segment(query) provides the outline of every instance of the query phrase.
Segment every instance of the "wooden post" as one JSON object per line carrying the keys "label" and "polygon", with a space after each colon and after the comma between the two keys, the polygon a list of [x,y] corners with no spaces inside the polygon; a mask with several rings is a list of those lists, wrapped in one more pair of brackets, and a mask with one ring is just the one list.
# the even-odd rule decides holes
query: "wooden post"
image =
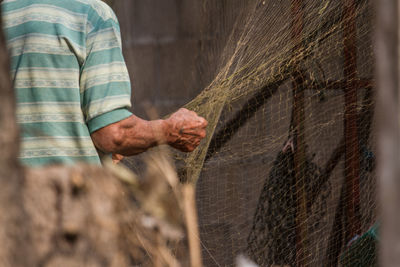
{"label": "wooden post", "polygon": [[200,243],[200,237],[198,227],[198,222],[196,205],[195,196],[195,188],[193,184],[189,183],[183,185],[182,189],[183,197],[183,204],[187,233],[189,243],[190,261],[190,267],[203,267],[202,260],[201,250]]}
{"label": "wooden post", "polygon": [[[296,223],[296,258],[297,266],[308,266],[307,261],[309,255],[307,248],[308,234],[306,221],[307,219],[307,199],[305,187],[305,164],[306,160],[305,141],[305,130],[304,125],[305,121],[304,100],[304,79],[299,62],[295,62],[295,70],[293,73],[293,112],[294,134],[295,147],[294,158],[294,165],[296,181],[296,198],[297,202]],[[303,22],[302,0],[292,0],[291,4],[292,20],[292,38],[294,45],[294,54],[302,46]]]}
{"label": "wooden post", "polygon": [[348,226],[346,230],[346,241],[351,240],[356,234],[360,234],[361,225],[359,215],[360,196],[359,181],[360,170],[359,147],[357,120],[357,73],[356,20],[356,9],[355,0],[343,0],[343,17],[342,21],[344,45],[344,74],[346,82],[345,95],[345,112],[344,116],[345,136],[345,166],[346,188],[346,211]]}
{"label": "wooden post", "polygon": [[400,128],[399,124],[400,120],[399,77],[399,24],[399,5],[398,1],[388,0],[375,0],[376,14],[376,36],[375,46],[377,83],[378,87],[377,94],[377,113],[378,135],[378,177],[380,192],[380,196],[382,211],[382,219],[380,252],[380,266],[391,267],[400,266],[400,215],[399,211],[400,195],[400,140]]}
{"label": "wooden post", "polygon": [[18,162],[17,157],[19,150],[19,145],[15,114],[15,104],[14,91],[11,84],[9,59],[4,36],[2,32],[2,24],[0,19],[0,129],[0,144],[1,148],[0,159],[0,241],[2,245],[0,247],[0,266],[28,266],[34,262],[33,252],[31,253],[32,244],[30,239],[28,230],[29,222],[23,206],[22,193],[22,187],[24,182],[23,171]]}

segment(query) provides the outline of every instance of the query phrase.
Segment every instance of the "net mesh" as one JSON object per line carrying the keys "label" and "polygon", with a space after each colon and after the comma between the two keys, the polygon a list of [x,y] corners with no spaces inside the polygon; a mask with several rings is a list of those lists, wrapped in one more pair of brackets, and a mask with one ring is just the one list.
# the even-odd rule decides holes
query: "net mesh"
{"label": "net mesh", "polygon": [[[196,184],[200,231],[205,266],[232,266],[237,255],[244,254],[261,266],[338,266],[350,266],[359,260],[343,256],[350,247],[350,241],[365,232],[375,223],[377,206],[375,189],[374,94],[374,68],[372,44],[373,20],[373,7],[370,0],[263,0],[244,0],[224,1],[204,0],[198,11],[203,19],[201,28],[205,38],[218,39],[201,45],[202,57],[198,70],[208,73],[214,80],[186,107],[197,112],[209,121],[207,138],[194,153],[175,155],[180,176],[183,181]],[[360,241],[358,249],[368,265],[375,265],[375,251]]]}

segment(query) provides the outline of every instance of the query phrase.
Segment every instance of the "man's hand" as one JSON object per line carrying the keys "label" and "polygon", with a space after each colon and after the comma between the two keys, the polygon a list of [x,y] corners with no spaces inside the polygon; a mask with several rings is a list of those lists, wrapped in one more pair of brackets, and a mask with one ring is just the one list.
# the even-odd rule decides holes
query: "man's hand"
{"label": "man's hand", "polygon": [[166,126],[164,130],[166,142],[171,146],[181,151],[186,152],[191,152],[197,148],[201,141],[206,135],[206,128],[208,123],[205,119],[199,116],[194,112],[188,110],[184,108],[181,108],[167,119],[164,122]]}

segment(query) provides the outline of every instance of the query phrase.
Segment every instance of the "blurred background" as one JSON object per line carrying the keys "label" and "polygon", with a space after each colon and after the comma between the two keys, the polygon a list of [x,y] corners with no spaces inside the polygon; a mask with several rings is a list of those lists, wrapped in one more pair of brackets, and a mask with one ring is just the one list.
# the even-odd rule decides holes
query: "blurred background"
{"label": "blurred background", "polygon": [[[207,87],[227,65],[227,74],[241,79],[260,66],[266,70],[253,76],[261,84],[268,84],[274,73],[284,76],[284,70],[278,70],[298,54],[302,55],[301,49],[291,37],[292,16],[294,1],[216,0],[201,1],[195,0],[119,0],[109,2],[120,21],[124,53],[133,86],[132,110],[136,115],[147,118],[146,110],[151,104],[162,118],[188,103]],[[279,156],[285,141],[292,131],[294,106],[294,95],[290,74],[270,98],[264,95],[252,101],[266,101],[253,112],[246,111],[244,122],[215,155],[207,159],[196,186],[200,233],[205,266],[233,266],[236,256],[247,251],[261,266],[272,264],[292,264],[295,260],[295,224],[287,217],[296,214],[296,185],[291,174],[284,174],[292,164]],[[347,85],[344,77],[345,51],[341,41],[347,37],[342,35],[342,2],[316,1],[303,1],[302,13],[293,10],[304,17],[304,35],[325,39],[313,49],[311,59],[304,59],[301,63],[307,76],[305,86],[316,87],[307,92],[305,99],[307,155],[303,162],[311,172],[304,175],[316,182],[324,164],[330,164],[327,159],[334,157],[344,131],[344,92]],[[350,228],[341,224],[346,192],[341,194],[345,170],[351,168],[340,155],[326,184],[307,189],[318,196],[307,218],[307,224],[313,257],[306,260],[314,266],[326,264],[331,257],[335,262],[348,241],[334,239],[344,232],[347,240],[353,237]],[[358,61],[353,64],[361,79],[366,79],[359,91],[359,105],[368,110],[372,109],[370,89],[373,70],[371,36],[372,31],[370,1],[360,1],[357,5],[357,28],[359,32],[355,37]],[[373,170],[365,171],[366,159],[361,171],[363,182],[361,186],[362,231],[366,231],[374,223],[376,210],[375,177]],[[221,93],[227,94],[231,91],[240,96],[236,104],[229,94],[217,127],[221,128],[240,108],[258,86],[234,84]],[[360,143],[374,158],[374,131],[370,134],[371,117],[367,115],[368,119],[360,119]],[[130,168],[136,170],[140,164],[136,158],[128,160]],[[205,104],[198,108],[212,117],[212,110],[203,110],[209,105]]]}
{"label": "blurred background", "polygon": [[[301,123],[305,124],[306,155],[301,163],[312,170],[304,175],[317,181],[323,166],[330,170],[326,183],[316,186],[319,190],[303,186],[306,193],[317,196],[312,208],[308,207],[307,225],[309,234],[305,243],[310,242],[311,255],[302,255],[311,266],[332,266],[327,262],[338,264],[340,257],[347,249],[348,241],[355,236],[347,213],[353,197],[359,197],[359,234],[367,233],[377,220],[377,184],[375,162],[377,151],[376,136],[376,123],[373,119],[376,101],[374,47],[374,10],[373,0],[341,1],[286,0],[278,1],[230,0],[117,0],[109,2],[120,21],[124,53],[133,86],[132,110],[136,115],[147,118],[146,109],[151,105],[163,117],[188,103],[209,86],[221,72],[226,71],[227,75],[216,79],[220,81],[232,74],[239,81],[225,91],[236,93],[239,101],[228,99],[216,126],[220,128],[242,108],[258,87],[250,83],[257,79],[262,86],[272,81],[276,74],[286,76],[271,96],[263,95],[250,104],[257,107],[254,112],[250,110],[238,129],[226,134],[230,136],[220,150],[206,159],[197,185],[200,232],[205,266],[233,266],[236,255],[246,251],[262,266],[267,266],[268,258],[277,263],[293,262],[298,250],[294,230],[297,226],[280,223],[289,212],[281,204],[294,205],[287,199],[298,194],[295,181],[288,181],[282,171],[288,168],[279,156],[284,143],[296,127],[292,115],[300,112],[295,103],[295,83],[290,82],[297,75],[293,69],[285,70],[285,66],[301,65],[307,91],[304,97],[305,113]],[[352,87],[358,87],[358,98],[350,106],[356,104],[359,117],[355,119],[359,132],[355,139],[349,140],[345,117],[350,113],[345,99]],[[345,191],[345,182],[354,163],[359,165],[360,193]],[[293,38],[292,26],[303,15],[303,37]],[[367,256],[372,265],[376,263],[374,247],[361,247],[361,257]],[[346,18],[346,7],[352,5],[355,13]],[[356,57],[349,61],[346,49],[355,51]],[[302,46],[305,42],[309,51],[310,57],[304,56]],[[354,25],[354,32],[346,32],[346,25]],[[341,142],[346,142],[346,156]],[[298,11],[292,10],[301,1]],[[290,62],[297,56],[300,62]],[[214,110],[205,110],[209,116]],[[288,231],[280,236],[281,229]],[[264,69],[257,73],[259,65]],[[277,225],[264,226],[271,222]],[[286,235],[288,240],[279,240]],[[335,163],[329,166],[331,158]],[[288,260],[284,254],[291,254]],[[298,216],[295,208],[292,212]]]}
{"label": "blurred background", "polygon": [[[124,54],[133,85],[133,112],[140,116],[147,117],[143,103],[149,103],[157,109],[162,117],[183,106],[200,93],[214,78],[218,69],[221,54],[227,39],[230,33],[229,29],[235,21],[235,14],[240,6],[239,2],[247,2],[235,0],[228,1],[224,0],[216,1],[176,0],[119,0],[109,2],[119,18],[121,28]],[[221,9],[227,9],[223,16],[221,16]],[[212,13],[203,11],[211,9],[216,11]]]}

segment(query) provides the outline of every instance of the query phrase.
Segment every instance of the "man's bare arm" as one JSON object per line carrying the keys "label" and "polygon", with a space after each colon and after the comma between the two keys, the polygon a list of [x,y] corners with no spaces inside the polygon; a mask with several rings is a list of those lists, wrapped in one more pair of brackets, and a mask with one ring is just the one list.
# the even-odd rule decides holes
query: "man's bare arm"
{"label": "man's bare arm", "polygon": [[141,153],[152,147],[161,144],[167,144],[179,150],[186,152],[191,152],[199,145],[201,140],[206,136],[206,130],[207,122],[204,118],[200,117],[194,112],[185,109],[181,109],[171,115],[168,119],[160,120],[147,121],[139,118],[134,115],[124,120],[107,126],[91,134],[91,136],[96,147],[106,153],[119,154],[125,156],[129,156]]}

